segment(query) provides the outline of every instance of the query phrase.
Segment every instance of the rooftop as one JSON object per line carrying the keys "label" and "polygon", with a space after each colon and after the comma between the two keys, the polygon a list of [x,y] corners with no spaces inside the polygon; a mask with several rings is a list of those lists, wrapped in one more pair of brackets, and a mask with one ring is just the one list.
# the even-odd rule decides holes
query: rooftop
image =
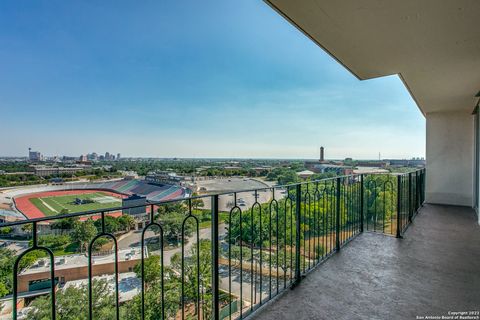
{"label": "rooftop", "polygon": [[[125,273],[119,273],[118,277],[119,299],[120,302],[124,302],[130,300],[141,292],[141,281],[134,272],[127,272]],[[115,279],[113,274],[109,275],[96,276],[91,279],[95,280],[99,280],[103,279],[108,282],[110,291],[113,293],[115,289]],[[69,281],[64,284],[63,290],[64,290],[70,287],[75,287],[79,288],[88,285],[88,279],[80,279],[82,280]]]}
{"label": "rooftop", "polygon": [[[88,266],[88,259],[86,254],[76,254],[74,255],[70,255],[55,257],[55,271],[59,270],[75,268]],[[39,260],[31,267],[23,271],[20,275],[23,275],[44,272],[50,272],[50,262],[49,258],[44,258]],[[141,260],[141,250],[137,249],[126,249],[124,250],[118,250],[118,261],[135,260]],[[101,264],[113,263],[115,256],[112,252],[111,254],[96,256],[92,257],[93,266]]]}

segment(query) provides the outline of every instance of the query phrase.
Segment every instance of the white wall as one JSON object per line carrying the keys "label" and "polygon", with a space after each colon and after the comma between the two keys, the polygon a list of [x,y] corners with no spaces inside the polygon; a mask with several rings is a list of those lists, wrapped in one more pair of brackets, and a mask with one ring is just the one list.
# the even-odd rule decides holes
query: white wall
{"label": "white wall", "polygon": [[475,210],[477,215],[479,226],[480,224],[480,216],[479,212],[480,198],[480,116],[478,108],[476,108],[474,114],[474,169],[475,167],[474,174],[474,196],[477,198],[474,201]]}
{"label": "white wall", "polygon": [[458,205],[473,206],[473,193],[474,159],[473,155],[474,149],[474,120],[472,114],[465,112],[435,112],[426,114],[426,153],[427,169],[426,192],[426,202],[432,203]]}

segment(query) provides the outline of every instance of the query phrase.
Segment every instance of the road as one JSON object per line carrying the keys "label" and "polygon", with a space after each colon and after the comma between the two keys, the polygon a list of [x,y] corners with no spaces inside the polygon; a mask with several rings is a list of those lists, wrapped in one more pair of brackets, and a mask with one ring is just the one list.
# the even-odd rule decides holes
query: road
{"label": "road", "polygon": [[[118,241],[119,249],[139,248],[141,245],[141,231],[135,231],[137,232],[132,232]],[[182,248],[181,246],[170,249],[164,249],[164,264],[168,266],[173,255],[177,253],[181,253]],[[188,255],[192,247],[196,242],[196,233],[192,236],[186,238],[187,241],[184,247],[185,255]],[[211,239],[211,228],[204,228],[199,230],[199,239]],[[219,224],[219,237],[226,235],[226,224]],[[145,234],[145,239],[153,238],[157,235],[152,231],[147,231]],[[160,255],[160,250],[150,252],[150,254],[155,254]]]}
{"label": "road", "polygon": [[[133,232],[118,241],[119,249],[140,248],[141,231],[136,232]],[[242,294],[244,301],[250,302],[251,298],[251,286],[250,271],[245,270],[243,271],[242,288]],[[231,293],[239,298],[240,295],[240,273],[238,269],[232,267],[231,282]],[[228,273],[228,267],[222,266],[220,268],[220,290],[229,291],[229,283],[230,279]],[[177,247],[169,250],[164,250],[164,264],[167,266],[171,265],[171,258],[177,253],[181,253],[181,247]],[[196,242],[196,235],[192,237],[188,237],[184,249],[185,255],[189,254],[192,247]],[[199,230],[199,239],[211,239],[211,228],[204,228]],[[269,290],[269,281],[265,278],[262,285],[262,299],[267,298]],[[221,238],[226,235],[226,224],[219,224],[219,237]],[[256,279],[257,284],[253,286],[256,287],[256,301],[258,302],[260,296],[258,279]],[[147,231],[145,238],[155,237],[154,231]],[[160,250],[150,252],[150,254],[160,255]],[[275,279],[272,279],[272,290],[275,291]]]}

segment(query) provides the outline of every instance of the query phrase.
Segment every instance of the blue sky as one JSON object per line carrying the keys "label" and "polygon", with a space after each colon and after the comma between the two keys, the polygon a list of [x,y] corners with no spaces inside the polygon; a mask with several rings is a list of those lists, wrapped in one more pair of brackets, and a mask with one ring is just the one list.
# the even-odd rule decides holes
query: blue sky
{"label": "blue sky", "polygon": [[226,1],[222,0],[156,1],[43,1],[31,2],[8,0],[0,2],[0,134],[0,155],[25,155],[29,146],[48,155],[78,155],[90,152],[121,152],[123,156],[316,158],[320,144],[325,146],[327,158],[353,157],[360,159],[377,158],[380,151],[383,158],[407,158],[425,155],[425,120],[400,80],[395,76],[365,81],[358,80],[312,42],[260,0]]}

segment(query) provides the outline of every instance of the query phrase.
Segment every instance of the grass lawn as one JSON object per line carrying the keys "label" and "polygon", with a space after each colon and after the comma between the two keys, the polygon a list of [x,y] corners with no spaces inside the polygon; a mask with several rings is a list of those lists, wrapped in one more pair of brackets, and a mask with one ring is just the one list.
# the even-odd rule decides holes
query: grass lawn
{"label": "grass lawn", "polygon": [[75,254],[79,252],[79,247],[78,243],[74,242],[70,243],[63,249],[58,249],[53,251],[54,255],[55,256],[59,256]]}
{"label": "grass lawn", "polygon": [[[68,213],[74,213],[102,209],[106,209],[121,206],[122,200],[111,196],[102,192],[96,192],[96,193],[72,195],[57,196],[37,198],[30,199],[31,203],[44,213],[46,216],[50,216],[60,214],[64,209],[68,210]],[[91,203],[79,204],[75,204],[76,198],[83,200],[91,200]]]}

